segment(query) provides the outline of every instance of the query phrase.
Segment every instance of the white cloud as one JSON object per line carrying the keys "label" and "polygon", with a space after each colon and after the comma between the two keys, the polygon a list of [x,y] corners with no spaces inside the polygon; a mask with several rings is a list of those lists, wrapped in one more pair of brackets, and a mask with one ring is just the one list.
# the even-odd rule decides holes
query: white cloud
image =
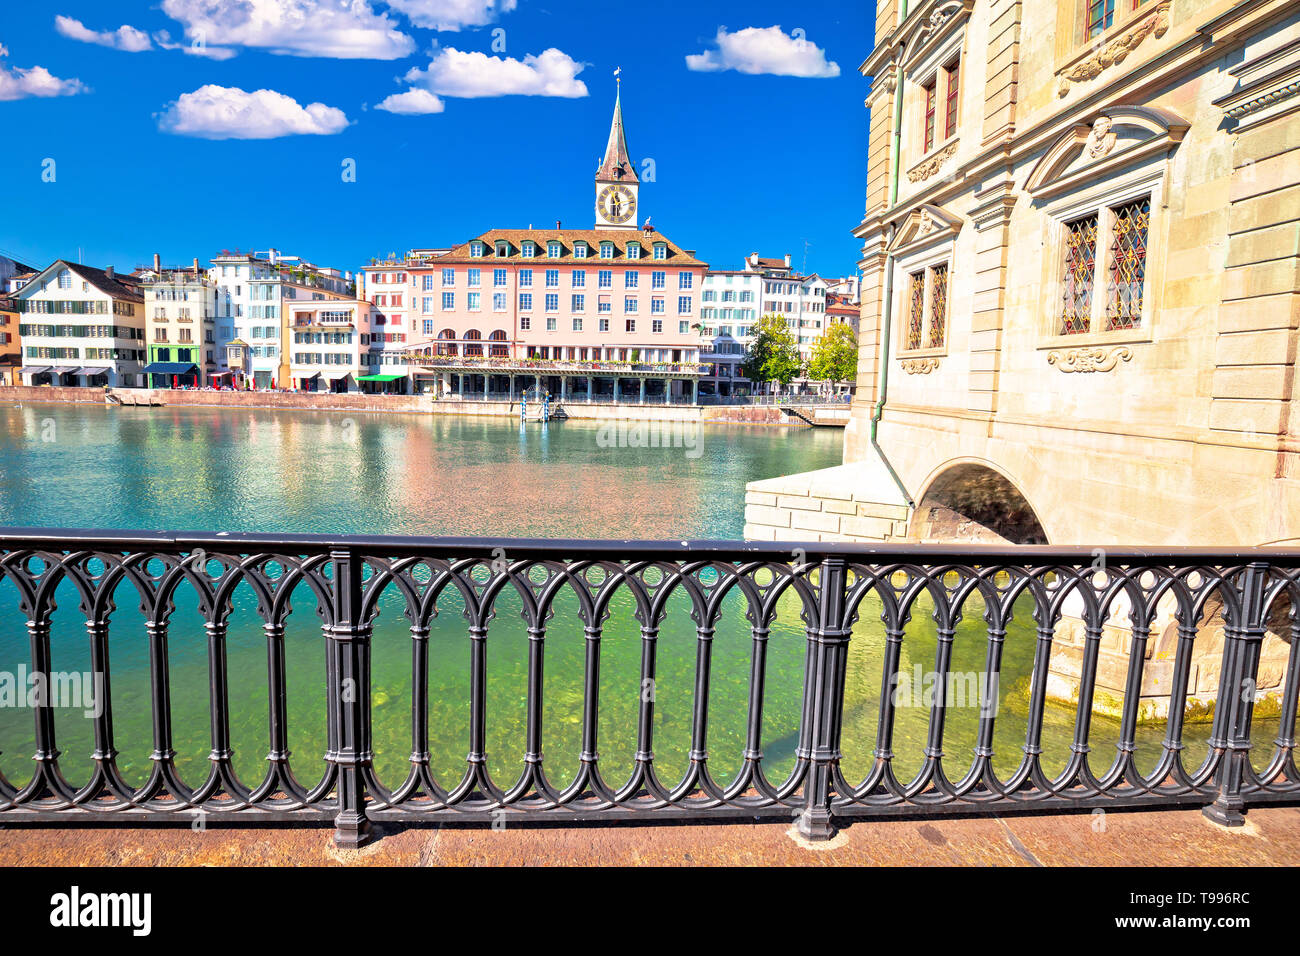
{"label": "white cloud", "polygon": [[448,47],[437,52],[426,69],[413,68],[405,76],[406,82],[444,96],[468,98],[514,95],[531,95],[574,98],[588,96],[586,85],[575,77],[585,66],[557,49],[549,49],[538,55],[526,55],[522,60],[506,57],[490,57],[480,52],[464,52]]}
{"label": "white cloud", "polygon": [[388,7],[406,15],[414,26],[442,31],[458,31],[464,27],[484,26],[492,22],[501,14],[508,13],[516,9],[518,0],[386,0]]}
{"label": "white cloud", "polygon": [[165,30],[159,30],[153,36],[154,42],[162,49],[172,51],[178,50],[190,55],[194,55],[219,61],[229,59],[237,55],[237,51],[226,47],[211,46],[197,41],[188,44],[173,42],[169,32]]}
{"label": "white cloud", "polygon": [[414,88],[402,93],[390,95],[377,105],[377,109],[403,115],[423,115],[443,112],[445,108],[444,101],[427,90]]}
{"label": "white cloud", "polygon": [[128,52],[140,52],[153,49],[147,33],[125,24],[114,31],[97,32],[88,28],[80,21],[70,17],[59,15],[55,19],[56,30],[60,34],[73,40],[100,45]]}
{"label": "white cloud", "polygon": [[686,56],[687,68],[693,71],[711,71],[734,70],[748,74],[769,74],[809,78],[832,78],[840,75],[840,68],[836,62],[828,62],[824,51],[808,40],[799,28],[786,35],[778,25],[766,28],[749,27],[732,33],[720,26],[716,38],[717,49]]}
{"label": "white cloud", "polygon": [[376,13],[366,0],[163,0],[162,11],[185,26],[185,37],[200,47],[241,47],[263,49],[276,54],[349,59],[399,59],[414,53],[415,40],[400,31],[386,13]]}
{"label": "white cloud", "polygon": [[[0,64],[0,101],[9,101],[32,97],[54,97],[89,92],[89,88],[76,79],[64,80],[54,76],[45,67],[18,68],[8,69]],[[0,43],[0,58],[8,57],[8,49]]]}
{"label": "white cloud", "polygon": [[347,127],[348,121],[342,110],[319,103],[302,106],[293,98],[272,90],[263,89],[252,92],[210,84],[183,95],[167,106],[159,119],[159,129],[164,132],[210,139],[265,139],[298,134],[334,135]]}

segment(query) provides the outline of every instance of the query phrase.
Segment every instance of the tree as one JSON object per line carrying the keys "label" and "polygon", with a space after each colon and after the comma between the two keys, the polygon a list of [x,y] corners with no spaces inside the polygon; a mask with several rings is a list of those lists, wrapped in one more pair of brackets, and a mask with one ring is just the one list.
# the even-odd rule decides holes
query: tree
{"label": "tree", "polygon": [[814,345],[808,366],[809,378],[836,383],[855,381],[858,359],[858,344],[856,334],[848,323],[837,323],[829,326]]}
{"label": "tree", "polygon": [[799,374],[802,364],[795,336],[787,326],[784,317],[779,315],[767,315],[760,318],[755,335],[747,350],[741,367],[745,376],[756,383],[777,382],[786,386]]}

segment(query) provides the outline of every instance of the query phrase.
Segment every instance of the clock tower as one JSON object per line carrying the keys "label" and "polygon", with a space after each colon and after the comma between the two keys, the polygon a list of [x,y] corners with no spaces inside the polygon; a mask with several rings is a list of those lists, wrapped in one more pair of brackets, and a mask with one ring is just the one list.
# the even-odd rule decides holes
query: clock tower
{"label": "clock tower", "polygon": [[639,180],[628,153],[621,110],[620,98],[617,94],[611,128],[605,156],[595,176],[595,191],[596,229],[635,231],[638,227],[638,202]]}

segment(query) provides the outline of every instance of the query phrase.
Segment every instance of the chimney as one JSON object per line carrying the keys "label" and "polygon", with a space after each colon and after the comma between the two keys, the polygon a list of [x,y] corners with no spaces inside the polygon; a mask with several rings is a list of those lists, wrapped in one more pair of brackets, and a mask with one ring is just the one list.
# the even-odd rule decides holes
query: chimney
{"label": "chimney", "polygon": [[787,253],[784,258],[785,268],[789,269],[791,266],[791,255]]}
{"label": "chimney", "polygon": [[557,219],[556,222],[556,227],[555,227],[557,231],[561,230],[562,226],[561,222],[562,221]]}
{"label": "chimney", "polygon": [[157,274],[161,272],[161,262],[159,254],[155,253],[153,257],[153,271]]}
{"label": "chimney", "polygon": [[114,278],[114,267],[111,265],[105,267],[104,271],[106,276],[110,280]]}

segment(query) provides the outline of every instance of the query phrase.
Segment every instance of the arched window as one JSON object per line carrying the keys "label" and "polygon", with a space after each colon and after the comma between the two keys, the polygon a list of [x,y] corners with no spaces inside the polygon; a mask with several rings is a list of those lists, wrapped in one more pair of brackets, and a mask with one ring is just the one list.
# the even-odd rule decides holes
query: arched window
{"label": "arched window", "polygon": [[495,330],[489,336],[489,356],[495,358],[503,358],[508,357],[507,334],[504,330]]}
{"label": "arched window", "polygon": [[437,354],[443,356],[458,356],[458,347],[455,342],[456,334],[453,330],[445,329],[438,334],[439,343],[437,347]]}
{"label": "arched window", "polygon": [[481,344],[482,336],[478,330],[471,329],[465,332],[464,337],[465,342],[464,353],[465,357],[482,357],[483,353],[483,348]]}

